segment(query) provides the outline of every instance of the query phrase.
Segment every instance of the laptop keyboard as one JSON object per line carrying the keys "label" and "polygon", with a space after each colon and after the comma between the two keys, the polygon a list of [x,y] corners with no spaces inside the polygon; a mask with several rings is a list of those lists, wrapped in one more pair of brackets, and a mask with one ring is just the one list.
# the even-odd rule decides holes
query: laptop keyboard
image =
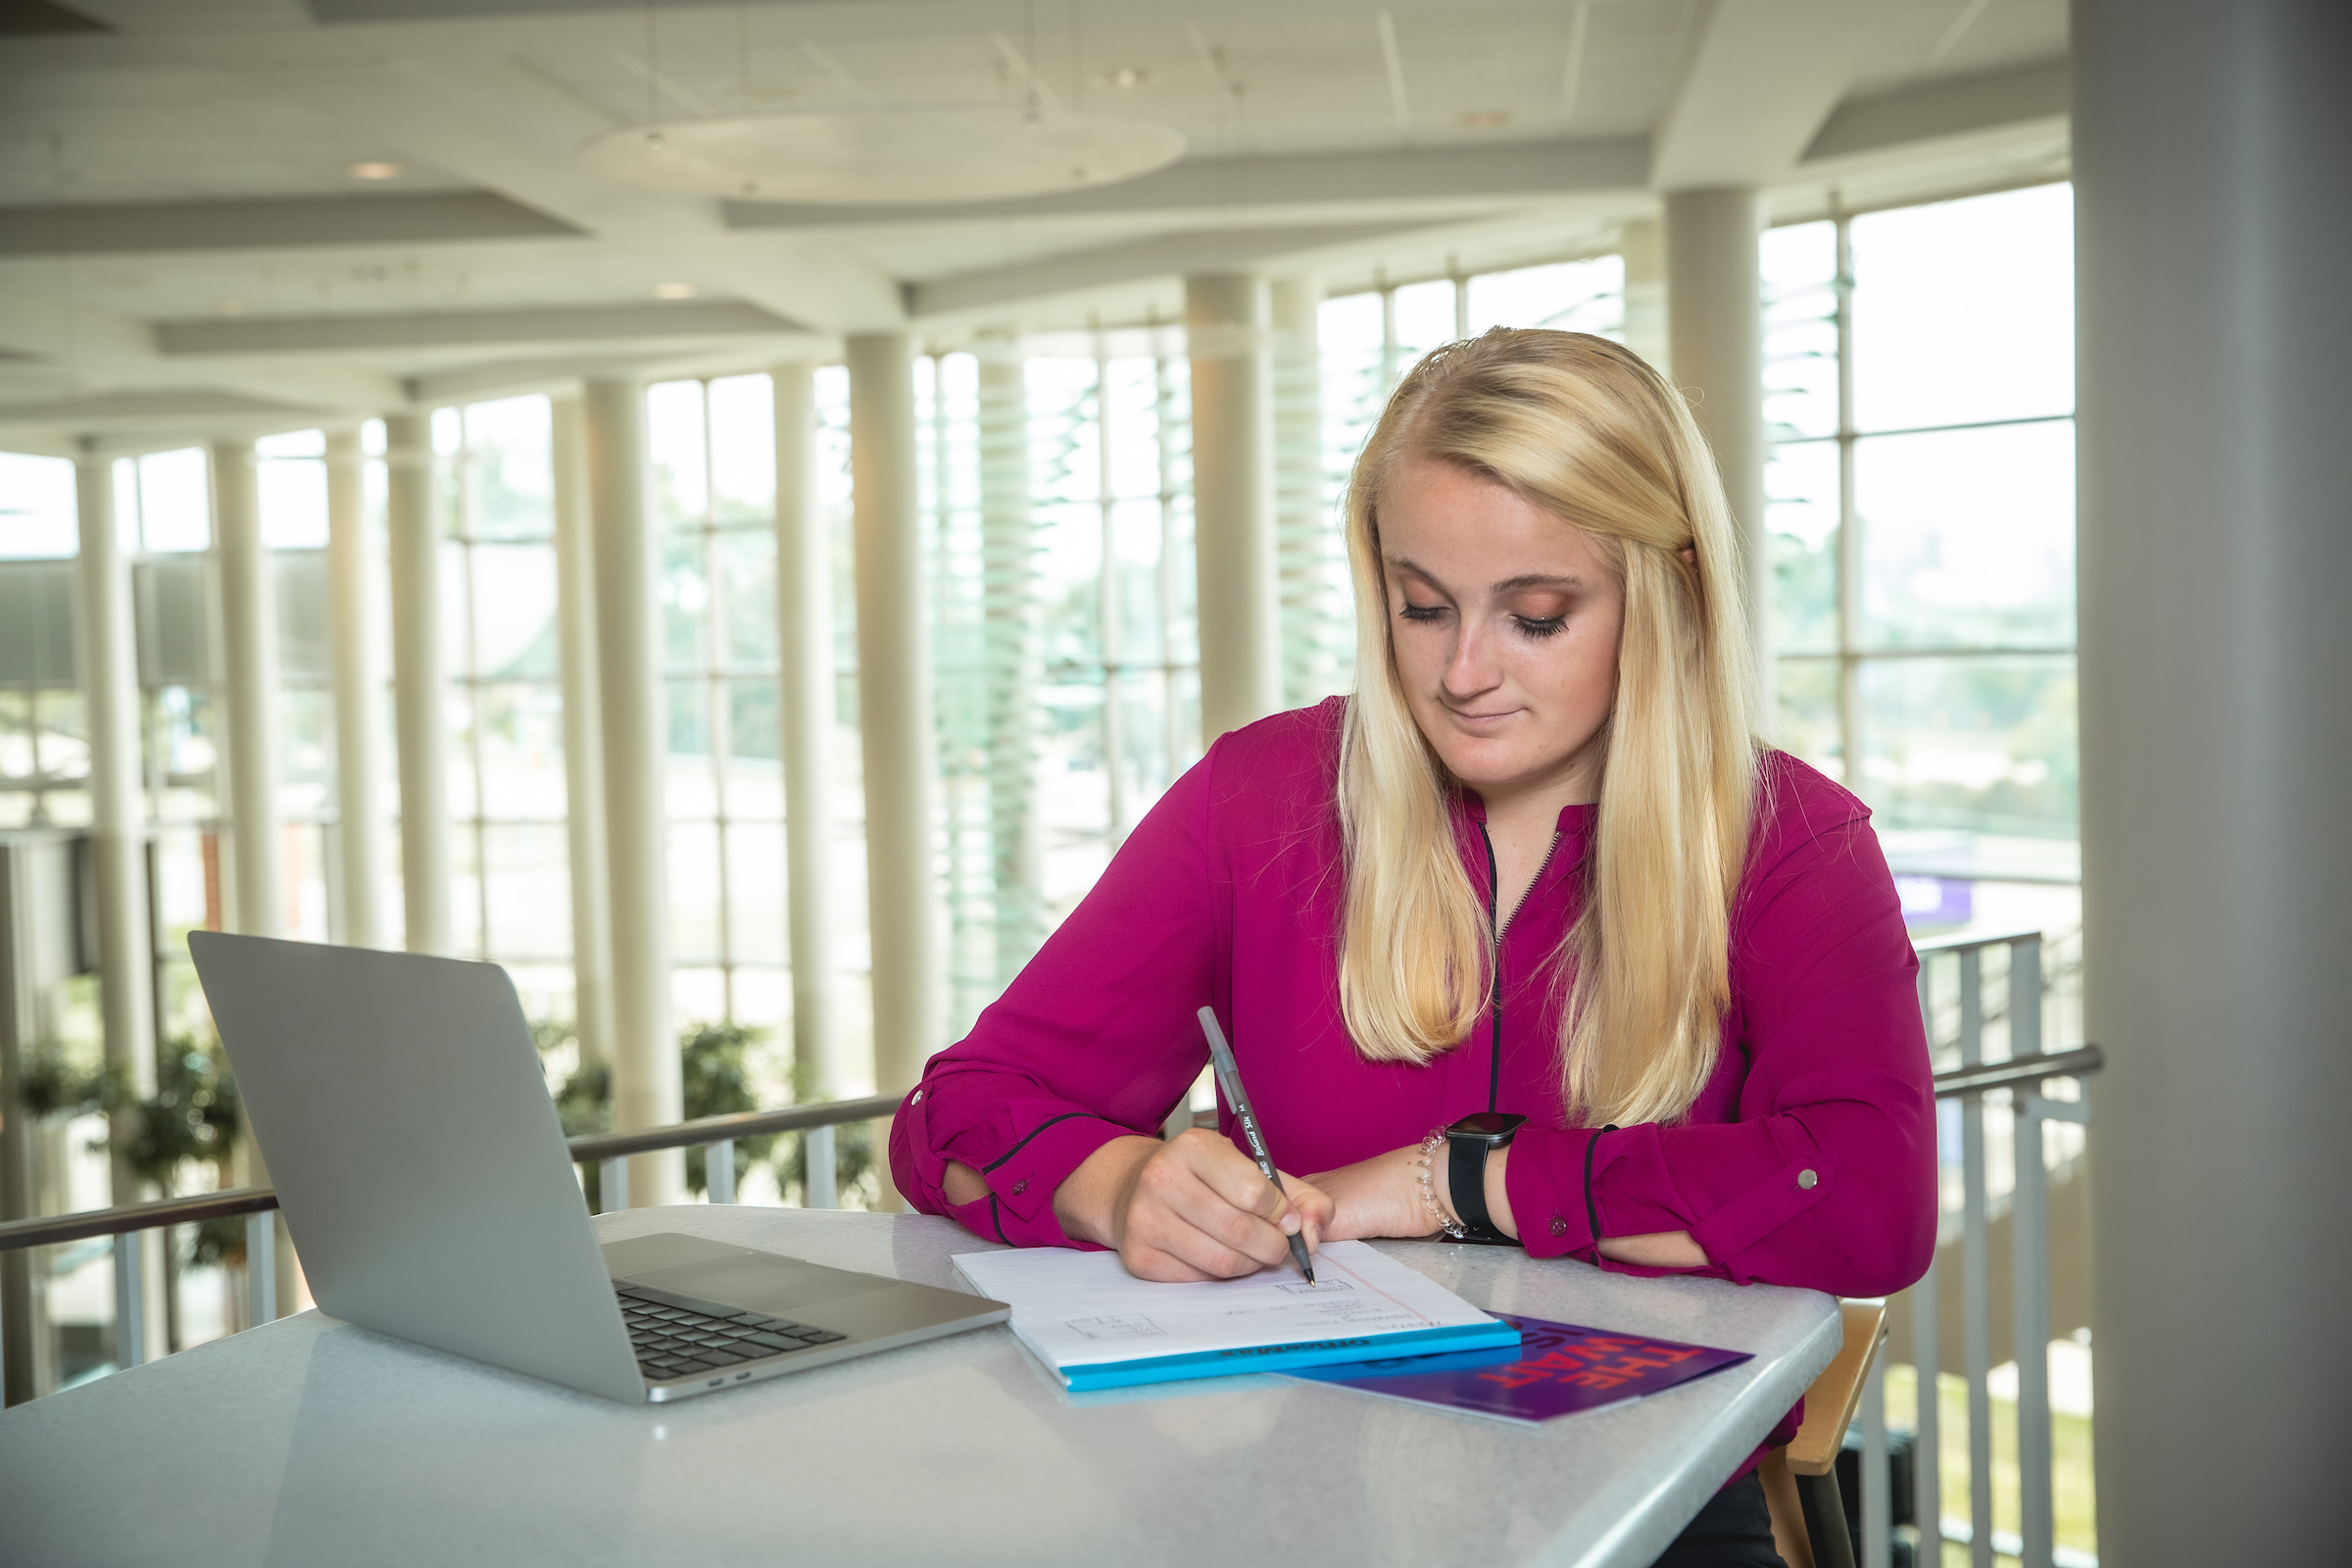
{"label": "laptop keyboard", "polygon": [[615,1282],[615,1290],[639,1366],[648,1378],[659,1381],[706,1375],[845,1340],[843,1334],[650,1287]]}

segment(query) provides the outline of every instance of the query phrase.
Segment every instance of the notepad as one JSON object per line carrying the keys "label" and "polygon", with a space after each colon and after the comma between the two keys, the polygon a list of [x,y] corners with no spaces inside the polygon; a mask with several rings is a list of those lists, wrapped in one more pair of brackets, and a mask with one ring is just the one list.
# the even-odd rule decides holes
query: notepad
{"label": "notepad", "polygon": [[1310,1286],[1288,1262],[1242,1279],[1179,1284],[1143,1281],[1130,1275],[1116,1253],[1042,1249],[959,1254],[953,1259],[957,1277],[977,1293],[1010,1304],[1012,1332],[1069,1390],[1082,1391],[1358,1361],[1379,1357],[1516,1347],[1520,1331],[1359,1241],[1327,1243],[1315,1255],[1317,1283]]}

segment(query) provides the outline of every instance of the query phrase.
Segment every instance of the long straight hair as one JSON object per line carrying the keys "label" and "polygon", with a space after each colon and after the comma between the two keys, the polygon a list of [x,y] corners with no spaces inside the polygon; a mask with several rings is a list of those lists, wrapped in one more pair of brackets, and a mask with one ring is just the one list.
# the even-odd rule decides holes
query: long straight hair
{"label": "long straight hair", "polygon": [[1343,1014],[1360,1053],[1371,1059],[1424,1061],[1470,1036],[1493,994],[1494,932],[1450,829],[1449,798],[1460,789],[1411,716],[1395,659],[1378,517],[1382,489],[1405,464],[1443,462],[1507,488],[1585,535],[1623,586],[1625,601],[1614,703],[1606,722],[1598,812],[1582,911],[1552,957],[1552,984],[1567,990],[1557,1059],[1562,1105],[1572,1123],[1673,1121],[1685,1114],[1714,1068],[1729,992],[1729,911],[1745,860],[1757,776],[1753,687],[1738,546],[1713,457],[1681,395],[1631,351],[1589,334],[1498,328],[1429,355],[1398,385],[1355,465],[1348,489],[1347,536],[1358,621],[1357,689],[1345,719],[1337,791],[1348,873],[1339,977]]}

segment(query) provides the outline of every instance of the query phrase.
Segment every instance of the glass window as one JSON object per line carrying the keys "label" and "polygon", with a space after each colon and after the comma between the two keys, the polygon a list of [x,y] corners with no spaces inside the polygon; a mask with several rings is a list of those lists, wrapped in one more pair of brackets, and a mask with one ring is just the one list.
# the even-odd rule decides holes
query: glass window
{"label": "glass window", "polygon": [[255,446],[261,529],[264,545],[273,549],[318,550],[325,546],[328,527],[323,432],[311,430],[262,438]]}
{"label": "glass window", "polygon": [[69,459],[0,451],[0,559],[71,558],[77,553],[77,507],[75,491],[75,465]]}
{"label": "glass window", "polygon": [[1623,259],[1613,255],[1477,275],[1468,279],[1467,328],[1472,336],[1495,326],[1552,328],[1620,337],[1624,324]]}
{"label": "glass window", "polygon": [[1902,827],[1961,829],[1987,835],[2037,838],[2073,838],[2078,817],[2075,665],[2072,657],[1988,658],[1875,660],[1864,665],[1865,728],[1864,780],[1868,797]]}
{"label": "glass window", "polygon": [[[694,1022],[782,1023],[788,988],[783,924],[786,902],[777,667],[772,386],[767,376],[659,383],[648,390],[649,438],[660,519],[668,752],[666,776],[672,942],[678,965],[672,1004]],[[840,527],[847,528],[846,471],[824,488],[841,503]],[[837,615],[851,585],[846,551],[836,588]],[[846,406],[823,414],[846,424]],[[780,1067],[772,1093],[787,1092]],[[854,738],[835,749],[855,753]]]}
{"label": "glass window", "polygon": [[530,396],[473,405],[465,409],[466,481],[470,487],[467,534],[477,540],[549,539],[553,534],[552,410],[546,397]]}
{"label": "glass window", "polygon": [[449,808],[456,830],[453,923],[459,950],[509,966],[532,1017],[563,1020],[573,1015],[567,837],[568,783],[564,741],[553,509],[552,406],[547,398],[530,395],[433,411],[437,494],[448,540],[440,555],[444,650],[451,687],[444,710],[450,727]]}
{"label": "glass window", "polygon": [[1906,429],[2003,419],[2072,415],[2073,400],[2072,186],[2055,184],[1957,201],[1871,214],[1852,220],[1855,426],[1863,431]]}
{"label": "glass window", "polygon": [[1835,653],[1838,647],[1838,536],[1841,502],[1839,446],[1835,442],[1787,443],[1774,448],[1764,475],[1774,570],[1772,647],[1779,653]]}
{"label": "glass window", "polygon": [[1406,365],[1428,351],[1453,341],[1458,335],[1456,314],[1456,282],[1448,277],[1397,287],[1391,296],[1394,320],[1392,347],[1400,353]]}
{"label": "glass window", "polygon": [[[1093,884],[1123,835],[1199,752],[1197,650],[1190,539],[1187,364],[1174,334],[1097,336],[1092,357],[1065,351],[1018,355],[1013,344],[926,362],[917,369],[925,497],[933,553],[931,609],[947,895],[951,918],[951,1029],[963,1029]],[[1311,419],[1304,425],[1304,488],[1310,505],[1321,500],[1320,433]],[[1277,420],[1285,416],[1278,365]]]}
{"label": "glass window", "polygon": [[1862,438],[1855,447],[1855,502],[1864,540],[1864,641],[1871,647],[2070,646],[2074,636],[2074,428],[2067,420]]}
{"label": "glass window", "polygon": [[145,550],[151,553],[197,552],[211,547],[209,466],[203,449],[189,448],[142,456],[137,465],[140,534]]}
{"label": "glass window", "polygon": [[[1830,766],[1870,803],[1891,865],[1938,875],[1971,866],[1988,882],[2037,885],[2034,919],[2071,920],[2076,811],[2071,192],[2050,186],[1776,229],[1766,237],[1769,406],[1779,441],[1767,477],[1775,554],[1780,744],[1818,765]],[[1840,548],[1841,516],[1854,535]]]}
{"label": "glass window", "polygon": [[1765,416],[1768,433],[1774,439],[1835,436],[1839,429],[1837,224],[1822,220],[1766,230],[1759,247],[1764,290]]}

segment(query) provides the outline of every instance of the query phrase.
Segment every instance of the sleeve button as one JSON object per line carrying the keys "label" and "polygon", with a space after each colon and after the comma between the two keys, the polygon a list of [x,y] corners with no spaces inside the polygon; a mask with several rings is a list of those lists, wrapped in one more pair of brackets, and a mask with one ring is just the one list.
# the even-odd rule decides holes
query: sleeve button
{"label": "sleeve button", "polygon": [[1018,1197],[1024,1194],[1028,1188],[1029,1181],[1025,1178],[1014,1183],[1010,1190],[1011,1196]]}
{"label": "sleeve button", "polygon": [[1819,1179],[1816,1172],[1810,1168],[1800,1171],[1796,1179],[1796,1186],[1802,1190],[1810,1190],[1817,1186]]}
{"label": "sleeve button", "polygon": [[1565,1235],[1567,1228],[1567,1223],[1563,1217],[1555,1214],[1550,1220],[1549,1225],[1550,1233],[1555,1237]]}

